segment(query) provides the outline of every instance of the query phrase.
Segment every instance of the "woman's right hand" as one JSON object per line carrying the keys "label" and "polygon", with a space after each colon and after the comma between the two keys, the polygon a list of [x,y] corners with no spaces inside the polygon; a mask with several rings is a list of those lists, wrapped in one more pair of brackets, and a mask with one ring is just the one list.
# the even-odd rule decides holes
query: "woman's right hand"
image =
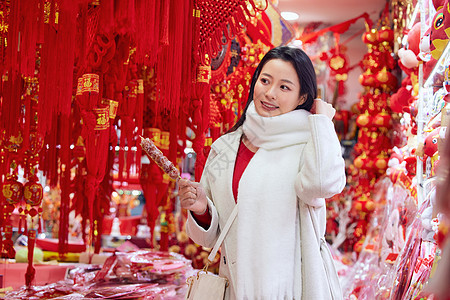
{"label": "woman's right hand", "polygon": [[178,192],[181,207],[190,210],[194,213],[200,215],[205,213],[207,209],[207,198],[204,190],[200,183],[194,182],[185,179],[181,179],[178,181],[179,187],[179,194]]}
{"label": "woman's right hand", "polygon": [[321,114],[325,115],[331,120],[334,118],[336,111],[331,104],[328,103],[321,99],[317,98],[318,99],[314,99],[313,105],[310,111],[311,113],[316,114]]}

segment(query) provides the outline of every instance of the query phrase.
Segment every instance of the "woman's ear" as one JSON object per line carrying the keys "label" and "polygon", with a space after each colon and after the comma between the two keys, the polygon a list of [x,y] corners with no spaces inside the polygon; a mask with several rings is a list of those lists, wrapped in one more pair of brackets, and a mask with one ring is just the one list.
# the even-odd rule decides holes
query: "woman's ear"
{"label": "woman's ear", "polygon": [[307,94],[303,94],[305,95],[301,95],[299,98],[299,102],[298,104],[299,106],[305,103],[307,99]]}

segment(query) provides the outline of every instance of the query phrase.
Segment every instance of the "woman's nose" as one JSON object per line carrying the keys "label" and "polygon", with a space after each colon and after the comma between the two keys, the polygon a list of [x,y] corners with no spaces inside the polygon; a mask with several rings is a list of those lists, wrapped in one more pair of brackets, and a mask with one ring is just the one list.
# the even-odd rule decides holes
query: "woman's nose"
{"label": "woman's nose", "polygon": [[271,85],[266,91],[266,97],[268,97],[270,99],[276,99],[276,89],[274,85]]}

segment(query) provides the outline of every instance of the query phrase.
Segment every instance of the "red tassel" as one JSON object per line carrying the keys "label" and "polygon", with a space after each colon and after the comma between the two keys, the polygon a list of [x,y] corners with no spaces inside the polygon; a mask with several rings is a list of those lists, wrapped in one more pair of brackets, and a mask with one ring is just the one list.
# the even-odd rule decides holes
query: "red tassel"
{"label": "red tassel", "polygon": [[[171,21],[170,19],[169,21],[169,13],[171,9],[171,0],[164,0],[163,6],[161,8],[161,17],[162,17],[160,29],[161,30],[160,35],[160,43],[165,46],[170,44],[169,43],[169,25]],[[183,2],[179,2],[180,5]]]}
{"label": "red tassel", "polygon": [[195,87],[196,94],[192,104],[194,114],[192,118],[192,122],[196,127],[195,132],[196,136],[193,142],[193,149],[196,153],[195,176],[196,181],[200,180],[206,160],[203,149],[205,144],[205,133],[209,125],[210,95],[210,86],[209,82],[211,74],[211,68],[209,64],[205,65],[199,65],[197,73],[197,81]]}
{"label": "red tassel", "polygon": [[[23,213],[22,215],[23,210],[21,207],[19,210],[19,219],[18,230],[18,234],[24,234],[25,232],[25,230],[23,226],[24,217]],[[26,220],[25,221],[26,223]]]}
{"label": "red tassel", "polygon": [[[3,231],[4,236],[3,243],[2,254],[2,258],[7,258],[14,259],[16,253],[14,248],[14,244],[12,240],[13,231],[12,230],[12,226],[8,224],[8,222],[10,222],[9,217],[8,217],[6,221],[7,223],[5,226],[4,224]],[[12,206],[11,212],[11,214],[14,209],[14,205],[9,205]]]}
{"label": "red tassel", "polygon": [[61,147],[60,154],[61,168],[59,172],[59,180],[61,188],[61,203],[60,208],[59,231],[58,237],[59,241],[58,246],[58,250],[59,254],[64,254],[68,252],[69,219],[70,207],[70,195],[71,191],[70,186],[71,178],[70,164],[71,166],[70,147],[71,136],[70,123],[71,120],[70,115],[62,115],[60,120],[61,142],[60,141]]}
{"label": "red tassel", "polygon": [[[102,0],[100,5],[98,9],[99,9],[99,14],[98,12],[99,20],[99,32],[106,33],[110,33],[113,31],[114,27],[114,19],[115,21],[114,14],[114,0]],[[120,1],[123,2],[125,1]]]}
{"label": "red tassel", "polygon": [[56,69],[62,67],[59,66],[57,61],[58,55],[57,47],[55,47],[57,39],[57,29],[55,23],[55,0],[51,0],[50,3],[49,23],[44,25],[44,41],[42,46],[41,55],[40,81],[39,96],[39,107],[38,111],[39,119],[39,132],[42,136],[46,136],[46,133],[52,130],[53,115],[56,109],[57,99],[59,99],[57,85],[57,73]]}
{"label": "red tassel", "polygon": [[42,217],[38,214],[37,216],[38,222],[38,233],[40,234],[44,233],[44,228],[43,221]]}
{"label": "red tassel", "polygon": [[[27,91],[26,94],[23,98],[24,98],[25,116],[25,121],[23,125],[23,137],[25,137],[23,141],[22,148],[25,151],[29,149],[30,141],[30,128],[32,120],[31,96]],[[25,80],[25,88],[30,88],[31,90],[31,84],[29,80]],[[29,168],[25,168],[26,172],[30,169]],[[23,174],[26,176],[29,174]]]}
{"label": "red tassel", "polygon": [[115,7],[115,26],[114,31],[122,35],[124,35],[135,29],[135,0],[122,0],[120,1],[114,1]]}
{"label": "red tassel", "polygon": [[36,271],[33,265],[34,250],[36,237],[36,230],[29,230],[28,233],[28,264],[27,269],[25,275],[25,284],[27,288],[30,288],[32,283],[34,280]]}
{"label": "red tassel", "polygon": [[[137,128],[137,138],[139,138],[139,135],[143,135],[143,126],[144,98],[144,91],[143,80],[138,78],[137,83],[138,81],[137,94],[137,100],[135,112],[135,117]],[[135,142],[137,148],[136,153],[136,173],[140,175],[141,160],[142,152],[141,143],[139,142]]]}
{"label": "red tassel", "polygon": [[20,48],[22,65],[20,70],[23,76],[28,77],[34,77],[36,56],[36,47],[39,24],[40,22],[44,23],[42,19],[39,19],[40,9],[38,0],[30,0],[25,2],[21,8],[21,14],[23,17],[23,22],[21,25]]}
{"label": "red tassel", "polygon": [[125,143],[125,134],[123,120],[121,120],[121,132],[123,132],[124,133],[120,135],[120,139],[119,146],[120,144],[119,155],[119,164],[118,169],[119,167],[118,175],[118,179],[119,181],[123,181],[123,175],[125,163],[125,151],[124,147]]}
{"label": "red tassel", "polygon": [[[182,45],[182,73],[181,78],[183,79],[181,83],[181,98],[186,99],[190,97],[192,88],[193,87],[192,80],[195,74],[195,70],[193,66],[197,65],[193,63],[194,53],[194,48],[193,39],[195,34],[194,31],[194,27],[195,19],[199,19],[192,15],[195,13],[194,8],[194,1],[190,0],[188,5],[185,6],[184,19],[184,29]],[[198,43],[194,46],[197,47]]]}
{"label": "red tassel", "polygon": [[145,55],[151,55],[154,49],[156,49],[157,45],[154,41],[158,42],[158,36],[154,37],[154,33],[155,24],[157,17],[155,14],[156,6],[156,0],[143,0],[136,2],[136,32],[135,30],[136,38],[136,62],[139,64],[145,63],[144,62]]}

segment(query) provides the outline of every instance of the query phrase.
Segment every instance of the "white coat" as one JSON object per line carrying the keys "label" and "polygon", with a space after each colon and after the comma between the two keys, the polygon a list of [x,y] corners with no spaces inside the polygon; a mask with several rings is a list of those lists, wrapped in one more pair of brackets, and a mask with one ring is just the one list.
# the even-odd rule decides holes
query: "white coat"
{"label": "white coat", "polygon": [[[298,264],[295,268],[295,299],[331,299],[327,280],[320,253],[318,240],[325,234],[326,216],[324,198],[328,198],[342,191],[346,183],[345,170],[345,165],[342,155],[340,144],[335,132],[333,123],[325,115],[309,115],[308,121],[311,132],[311,138],[305,143],[301,153],[300,166],[295,185],[298,202],[298,215],[300,219],[296,240],[296,257],[292,262]],[[200,181],[205,190],[208,200],[208,206],[212,219],[210,227],[206,230],[197,224],[194,218],[189,213],[186,227],[187,232],[193,241],[202,246],[212,248],[220,232],[224,226],[235,205],[232,189],[232,179],[237,152],[242,134],[242,128],[222,136],[213,143]],[[237,247],[237,241],[236,220],[225,238],[221,248],[219,275],[228,278],[231,284],[227,290],[226,299],[235,299]],[[321,236],[317,236],[313,224],[313,217],[319,226],[318,231]]]}

